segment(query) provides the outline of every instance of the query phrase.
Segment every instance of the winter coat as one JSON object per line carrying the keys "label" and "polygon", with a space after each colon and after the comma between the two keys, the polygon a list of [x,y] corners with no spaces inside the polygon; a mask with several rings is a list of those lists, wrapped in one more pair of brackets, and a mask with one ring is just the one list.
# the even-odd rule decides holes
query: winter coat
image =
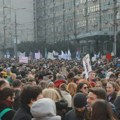
{"label": "winter coat", "polygon": [[55,102],[56,105],[57,115],[61,116],[61,119],[64,120],[65,115],[68,111],[69,110],[68,106],[68,102],[65,100],[63,99],[57,102]]}
{"label": "winter coat", "polygon": [[115,99],[114,103],[116,110],[116,114],[119,120],[120,120],[120,96],[117,96],[116,101]]}
{"label": "winter coat", "polygon": [[61,93],[63,97],[68,103],[68,107],[72,107],[72,96],[66,91],[61,90]]}
{"label": "winter coat", "polygon": [[[4,100],[6,101],[1,101],[0,104],[0,112],[1,112],[7,108],[11,108],[12,107],[12,103],[10,101]],[[12,110],[10,110],[3,115],[1,119],[4,120],[12,120],[13,117],[15,113],[15,111],[11,109]]]}
{"label": "winter coat", "polygon": [[32,118],[32,116],[30,112],[30,107],[26,105],[21,105],[21,106],[17,111],[14,116],[12,120],[31,120]]}
{"label": "winter coat", "polygon": [[107,101],[113,103],[114,103],[115,99],[116,99],[117,93],[115,92],[112,94],[107,96]]}
{"label": "winter coat", "polygon": [[61,117],[60,116],[56,116],[56,109],[55,102],[49,98],[43,98],[41,99],[37,100],[39,101],[34,102],[31,108],[31,112],[33,116],[32,120],[61,120]]}
{"label": "winter coat", "polygon": [[87,120],[86,117],[86,111],[81,115],[84,115],[80,118],[78,118],[75,112],[75,109],[70,110],[67,114],[66,112],[65,119],[66,120]]}
{"label": "winter coat", "polygon": [[14,110],[18,111],[17,110],[19,109],[20,105],[20,92],[22,91],[18,90],[15,90],[15,96],[13,106]]}

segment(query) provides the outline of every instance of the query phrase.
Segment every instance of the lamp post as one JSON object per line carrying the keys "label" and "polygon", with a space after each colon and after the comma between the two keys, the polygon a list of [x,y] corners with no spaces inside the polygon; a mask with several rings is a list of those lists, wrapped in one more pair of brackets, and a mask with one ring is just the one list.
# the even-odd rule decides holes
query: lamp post
{"label": "lamp post", "polygon": [[13,8],[5,6],[4,1],[4,0],[3,1],[3,15],[4,29],[4,52],[5,50],[6,43],[5,32],[5,8],[7,8],[11,9],[15,11],[15,44],[14,49],[15,57],[17,58],[18,57],[17,54],[17,47],[18,41],[17,37],[18,39],[17,32],[17,11],[19,10],[23,10],[27,8]]}
{"label": "lamp post", "polygon": [[113,49],[114,55],[116,58],[116,47],[117,37],[116,39],[117,35],[117,21],[116,16],[117,18],[117,11],[118,13],[116,6],[117,8],[116,4],[117,6],[117,0],[113,0],[114,4],[114,9],[113,7],[114,13],[114,18],[113,22],[114,28],[114,36]]}
{"label": "lamp post", "polygon": [[65,1],[63,0],[63,40],[65,43]]}
{"label": "lamp post", "polygon": [[56,15],[55,10],[55,0],[53,0],[53,41],[55,44],[56,39],[55,41],[56,38],[55,37],[55,13]]}
{"label": "lamp post", "polygon": [[76,29],[76,21],[77,23],[76,18],[76,0],[73,1],[74,9],[73,17],[74,19],[74,30],[75,42],[77,38]]}
{"label": "lamp post", "polygon": [[17,59],[17,42],[18,44],[17,35],[17,20],[16,13],[16,9],[15,12],[15,43],[14,52]]}
{"label": "lamp post", "polygon": [[4,40],[3,53],[3,57],[5,57],[6,49],[6,30],[5,26],[6,28],[5,23],[5,4],[4,0],[3,1],[3,26],[4,36]]}
{"label": "lamp post", "polygon": [[18,40],[17,29],[17,11],[20,10],[27,9],[25,8],[16,8],[18,9],[11,8],[15,10],[15,49],[14,50],[16,59],[18,57],[17,53],[18,49],[17,44],[18,44]]}

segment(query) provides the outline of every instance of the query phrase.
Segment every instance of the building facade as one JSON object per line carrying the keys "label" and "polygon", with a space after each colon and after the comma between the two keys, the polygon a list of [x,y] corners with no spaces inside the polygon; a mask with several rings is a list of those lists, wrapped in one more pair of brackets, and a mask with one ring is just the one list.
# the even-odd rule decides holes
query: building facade
{"label": "building facade", "polygon": [[108,51],[112,52],[112,49],[109,49],[112,42],[113,43],[114,42],[116,38],[116,34],[119,32],[120,28],[120,0],[34,0],[34,26],[35,40],[38,41],[44,41],[48,43],[55,43],[58,41],[63,41],[63,42],[67,40],[72,41],[79,43],[80,50],[85,53],[90,52],[99,51],[103,51],[104,53]]}
{"label": "building facade", "polygon": [[5,54],[9,51],[10,47],[15,54],[17,44],[24,41],[34,41],[34,22],[33,5],[33,0],[0,0],[0,49],[1,53],[5,55]]}

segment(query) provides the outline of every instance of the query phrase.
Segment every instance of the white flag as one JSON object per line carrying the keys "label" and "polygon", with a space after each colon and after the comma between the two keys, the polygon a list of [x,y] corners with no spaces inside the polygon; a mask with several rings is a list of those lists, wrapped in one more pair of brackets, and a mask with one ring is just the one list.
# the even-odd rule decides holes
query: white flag
{"label": "white flag", "polygon": [[88,76],[88,74],[91,70],[92,71],[90,60],[90,57],[88,53],[83,59],[83,64],[85,72],[86,78],[87,80]]}
{"label": "white flag", "polygon": [[69,49],[68,52],[68,60],[71,60],[71,53]]}

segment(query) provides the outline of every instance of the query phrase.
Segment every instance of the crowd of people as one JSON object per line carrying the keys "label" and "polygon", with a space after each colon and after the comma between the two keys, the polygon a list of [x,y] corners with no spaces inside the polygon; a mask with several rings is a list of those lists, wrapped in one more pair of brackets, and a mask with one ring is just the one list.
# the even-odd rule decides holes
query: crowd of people
{"label": "crowd of people", "polygon": [[19,61],[15,59],[0,59],[0,119],[3,120],[120,120],[120,63],[119,59],[112,59],[110,62],[105,59],[100,59],[95,61],[91,63],[92,69],[88,74],[88,78],[86,78],[84,68],[81,61],[73,60],[44,60],[46,59],[38,60],[32,60],[27,64],[19,63]]}

